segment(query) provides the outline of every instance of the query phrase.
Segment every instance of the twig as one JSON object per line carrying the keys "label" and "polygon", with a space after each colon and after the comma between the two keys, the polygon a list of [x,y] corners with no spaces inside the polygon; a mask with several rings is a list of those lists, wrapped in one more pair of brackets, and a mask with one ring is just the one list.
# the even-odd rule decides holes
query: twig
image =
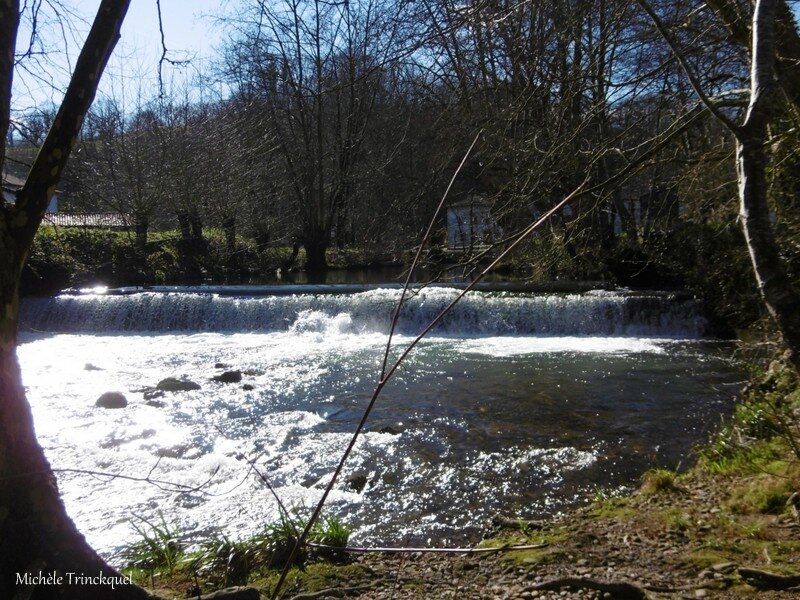
{"label": "twig", "polygon": [[[221,467],[217,466],[207,480],[202,483],[195,486],[191,486],[170,481],[154,479],[149,474],[145,477],[137,477],[120,473],[114,473],[82,469],[70,468],[52,468],[53,472],[73,473],[113,479],[121,479],[149,483],[165,491],[197,492],[209,484],[216,475]],[[37,473],[28,473],[16,475],[6,479],[23,477],[29,475],[33,475]],[[48,474],[43,471],[37,474]]]}
{"label": "twig", "polygon": [[163,77],[162,73],[163,69],[163,64],[166,62],[174,66],[179,66],[187,64],[190,61],[182,60],[174,60],[167,57],[168,51],[165,42],[165,35],[163,25],[161,2],[160,0],[156,0],[158,23],[162,52],[159,59],[158,68],[159,96],[163,99],[164,95]]}
{"label": "twig", "polygon": [[484,130],[480,130],[475,137],[454,173],[433,215],[429,221],[427,229],[418,247],[411,265],[407,273],[400,298],[396,305],[392,318],[382,365],[381,374],[381,380],[385,377],[389,353],[390,353],[393,336],[396,330],[402,308],[410,286],[411,279],[421,257],[422,251],[429,239],[435,222],[445,203],[451,189],[456,179]]}
{"label": "twig", "polygon": [[280,511],[285,519],[290,525],[294,529],[295,535],[300,536],[300,532],[297,527],[295,521],[291,519],[291,515],[288,510],[267,478],[255,465],[255,460],[252,460],[242,454],[241,458],[247,462],[260,479],[266,486],[271,494],[277,502]]}
{"label": "twig", "polygon": [[750,585],[756,588],[764,590],[784,590],[800,586],[800,575],[782,575],[752,568],[738,567],[738,573],[743,580]]}
{"label": "twig", "polygon": [[[419,258],[424,242],[430,234],[435,220],[435,214],[430,223],[407,277],[403,292],[392,321],[380,378],[359,423],[339,461],[333,474],[303,531],[296,541],[289,555],[273,592],[272,599],[276,599],[300,547],[306,540],[312,528],[318,519],[323,507],[356,443],[363,429],[382,390],[404,359],[413,348],[441,318],[442,314],[433,321],[429,327],[412,342],[394,363],[391,369],[387,372],[388,357],[392,336],[396,326],[404,297],[410,284],[411,274]],[[472,149],[480,136],[480,131],[470,146],[457,171],[461,169]],[[443,205],[455,178],[454,175],[437,209],[436,215]]]}
{"label": "twig", "polygon": [[739,131],[739,126],[734,122],[720,109],[715,101],[706,94],[696,75],[684,55],[680,50],[676,41],[664,24],[651,5],[645,0],[637,0],[638,4],[648,15],[661,36],[668,45],[681,66],[689,81],[691,86],[705,107],[728,129],[735,134]]}
{"label": "twig", "polygon": [[331,597],[339,598],[351,595],[359,595],[363,592],[377,588],[381,582],[377,582],[367,585],[337,588],[327,588],[313,592],[300,593],[292,597],[290,600],[315,600],[320,598]]}
{"label": "twig", "polygon": [[467,555],[497,553],[538,549],[548,547],[549,543],[541,543],[515,546],[507,545],[488,548],[440,548],[418,547],[375,547],[371,548],[363,547],[343,547],[333,546],[311,542],[304,542],[309,547],[341,552],[360,553],[380,553],[387,554],[420,553],[459,554]]}

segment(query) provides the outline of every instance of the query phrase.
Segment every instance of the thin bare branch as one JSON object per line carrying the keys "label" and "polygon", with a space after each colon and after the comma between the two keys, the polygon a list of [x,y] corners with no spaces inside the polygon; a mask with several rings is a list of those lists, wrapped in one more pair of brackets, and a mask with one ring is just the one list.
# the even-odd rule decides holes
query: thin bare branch
{"label": "thin bare branch", "polygon": [[669,46],[681,66],[689,81],[691,86],[705,107],[728,129],[736,135],[740,127],[722,111],[719,106],[704,90],[702,85],[676,40],[647,0],[637,0],[638,4],[648,15],[661,36]]}

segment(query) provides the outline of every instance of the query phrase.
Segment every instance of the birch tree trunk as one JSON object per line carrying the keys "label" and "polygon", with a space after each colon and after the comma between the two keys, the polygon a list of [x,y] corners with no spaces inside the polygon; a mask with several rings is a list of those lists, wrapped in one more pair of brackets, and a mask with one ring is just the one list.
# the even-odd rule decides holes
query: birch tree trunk
{"label": "birch tree trunk", "polygon": [[766,146],[768,133],[767,129],[777,100],[775,74],[775,25],[778,0],[758,0],[755,5],[752,23],[751,62],[751,89],[750,100],[744,123],[735,131],[737,140],[737,162],[740,205],[740,219],[757,282],[767,308],[776,321],[790,354],[792,364],[800,371],[800,297],[792,286],[779,253],[779,249],[769,217],[767,197],[768,183],[766,173],[768,159]]}

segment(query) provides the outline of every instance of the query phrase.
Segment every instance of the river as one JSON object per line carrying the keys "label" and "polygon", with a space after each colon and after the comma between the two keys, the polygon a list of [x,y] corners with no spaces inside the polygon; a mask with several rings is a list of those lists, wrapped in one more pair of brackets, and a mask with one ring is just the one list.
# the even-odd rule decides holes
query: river
{"label": "river", "polygon": [[[19,356],[40,442],[55,468],[145,476],[203,489],[179,492],[147,483],[60,471],[59,482],[69,513],[94,546],[109,557],[134,538],[131,517],[163,518],[179,527],[189,541],[201,539],[214,529],[241,538],[277,517],[277,508],[262,479],[249,470],[252,461],[288,506],[307,511],[317,501],[376,384],[397,288],[300,287],[168,289],[27,299],[24,304]],[[535,294],[517,291],[472,292],[412,354],[387,387],[328,504],[354,531],[354,543],[455,545],[473,539],[494,512],[537,519],[603,492],[613,492],[635,486],[643,471],[653,466],[678,467],[692,460],[689,448],[704,438],[732,408],[741,375],[730,357],[730,347],[710,336],[696,300],[662,293]],[[411,298],[401,316],[395,347],[401,350],[459,291],[448,288],[427,288]],[[141,390],[169,376],[195,381],[202,388],[146,400]],[[114,411],[93,406],[99,394],[113,390],[124,392],[130,405]],[[211,380],[225,370],[241,370],[242,382],[226,384]]]}

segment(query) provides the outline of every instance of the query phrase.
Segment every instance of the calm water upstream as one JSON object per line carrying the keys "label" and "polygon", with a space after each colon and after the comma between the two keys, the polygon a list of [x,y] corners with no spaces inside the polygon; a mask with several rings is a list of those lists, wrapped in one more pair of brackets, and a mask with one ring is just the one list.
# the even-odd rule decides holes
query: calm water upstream
{"label": "calm water upstream", "polygon": [[[370,395],[380,367],[388,318],[400,292],[386,288],[350,294],[319,294],[299,287],[296,294],[258,295],[259,290],[218,289],[217,293],[153,292],[118,295],[87,295],[25,300],[19,356],[40,439],[55,468],[115,472],[198,485],[211,478],[201,492],[179,493],[140,483],[64,472],[58,476],[68,509],[91,543],[108,555],[135,537],[128,518],[163,516],[196,539],[214,529],[242,538],[278,515],[266,486],[249,472],[245,457],[256,462],[286,504],[302,509],[316,502]],[[708,339],[695,301],[654,294],[543,295],[475,292],[412,355],[386,390],[328,506],[354,528],[357,543],[453,545],[475,535],[493,512],[537,518],[591,496],[597,488],[614,489],[635,484],[643,470],[656,465],[673,467],[690,460],[689,448],[707,434],[731,408],[740,377],[725,345]],[[415,296],[403,313],[397,345],[402,347],[457,291],[432,287]],[[159,406],[148,405],[140,390],[172,375],[200,383],[199,390],[164,395]],[[110,389],[125,392],[129,407],[109,411],[93,407],[97,396]],[[219,362],[244,372],[241,384],[227,384],[210,381]],[[347,479],[365,476],[363,491],[352,489]]]}

